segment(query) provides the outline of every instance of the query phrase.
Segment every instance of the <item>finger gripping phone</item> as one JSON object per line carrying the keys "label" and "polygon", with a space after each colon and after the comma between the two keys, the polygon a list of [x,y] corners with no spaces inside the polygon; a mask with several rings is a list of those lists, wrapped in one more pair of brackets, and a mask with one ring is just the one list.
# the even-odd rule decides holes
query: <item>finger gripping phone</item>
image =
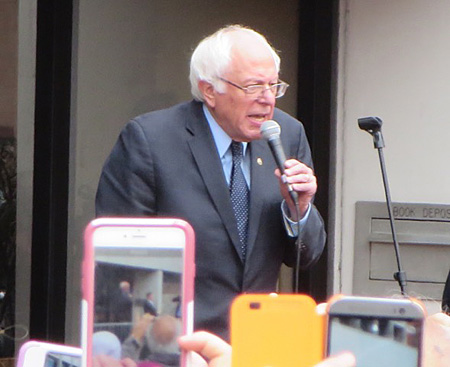
{"label": "finger gripping phone", "polygon": [[192,227],[186,222],[178,219],[164,218],[99,218],[92,221],[87,227],[85,233],[85,249],[83,263],[82,343],[83,349],[83,367],[91,367],[106,359],[120,361],[132,359],[138,365],[167,363],[184,367],[187,363],[186,355],[179,349],[177,340],[180,335],[191,333],[193,329],[193,301],[195,268],[194,263],[194,233]]}
{"label": "finger gripping phone", "polygon": [[357,366],[372,367],[386,366],[405,367],[420,367],[423,330],[424,310],[421,304],[415,300],[409,299],[400,299],[342,296],[336,296],[329,301],[327,313],[327,355],[333,355],[342,351],[351,351],[356,357]]}

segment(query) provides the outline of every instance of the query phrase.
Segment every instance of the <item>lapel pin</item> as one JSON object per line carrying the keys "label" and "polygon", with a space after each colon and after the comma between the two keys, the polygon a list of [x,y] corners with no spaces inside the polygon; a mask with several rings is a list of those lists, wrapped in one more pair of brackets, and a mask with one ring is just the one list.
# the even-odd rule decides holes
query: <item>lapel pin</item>
{"label": "lapel pin", "polygon": [[261,166],[263,165],[263,162],[262,158],[258,157],[257,160],[257,164]]}

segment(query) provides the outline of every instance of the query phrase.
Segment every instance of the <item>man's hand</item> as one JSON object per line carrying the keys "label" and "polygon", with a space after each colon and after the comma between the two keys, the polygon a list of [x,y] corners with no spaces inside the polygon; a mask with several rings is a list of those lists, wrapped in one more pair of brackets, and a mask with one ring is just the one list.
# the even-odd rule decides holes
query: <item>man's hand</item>
{"label": "man's hand", "polygon": [[153,315],[146,313],[139,320],[134,326],[131,333],[135,340],[141,344],[147,330],[151,324],[155,317]]}
{"label": "man's hand", "polygon": [[353,354],[349,352],[343,352],[332,356],[331,356],[327,358],[318,364],[317,364],[313,367],[352,367],[356,366],[356,360]]}
{"label": "man's hand", "polygon": [[[305,215],[309,205],[317,190],[317,181],[312,169],[296,159],[290,159],[285,162],[285,173],[282,177],[278,168],[274,171],[279,180],[281,193],[289,208],[291,214],[291,218],[293,221],[297,221]],[[300,218],[297,218],[297,211],[286,187],[286,183],[290,184],[292,188],[298,195],[298,209],[300,214]]]}
{"label": "man's hand", "polygon": [[427,317],[425,322],[424,335],[423,358],[423,367],[446,367],[450,366],[450,316],[443,313],[437,313]]}
{"label": "man's hand", "polygon": [[198,354],[193,356],[193,366],[198,367],[231,367],[231,346],[219,337],[207,332],[201,331],[192,334],[183,336],[178,339],[180,347],[184,350],[197,353]]}
{"label": "man's hand", "polygon": [[[193,366],[198,367],[231,367],[231,346],[223,340],[211,333],[200,331],[179,338],[179,345],[183,350],[199,353],[196,355],[197,359],[194,362]],[[326,359],[315,366],[316,367],[354,367],[356,362],[354,356],[350,353],[344,352]]]}

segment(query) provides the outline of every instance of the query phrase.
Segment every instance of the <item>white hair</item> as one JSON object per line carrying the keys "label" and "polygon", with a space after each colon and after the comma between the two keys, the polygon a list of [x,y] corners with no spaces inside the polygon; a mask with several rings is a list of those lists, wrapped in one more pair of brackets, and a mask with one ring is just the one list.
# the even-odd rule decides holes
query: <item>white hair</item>
{"label": "white hair", "polygon": [[232,56],[231,52],[237,38],[231,35],[236,32],[246,32],[254,36],[266,45],[273,57],[277,72],[279,72],[280,66],[280,58],[275,50],[271,46],[263,35],[249,28],[238,25],[230,25],[218,30],[213,34],[203,39],[198,45],[192,54],[190,66],[190,74],[191,92],[194,98],[199,101],[204,101],[203,95],[199,89],[198,85],[199,81],[205,81],[213,85],[218,92],[223,92],[223,84],[219,82],[218,78],[222,76],[229,64]]}

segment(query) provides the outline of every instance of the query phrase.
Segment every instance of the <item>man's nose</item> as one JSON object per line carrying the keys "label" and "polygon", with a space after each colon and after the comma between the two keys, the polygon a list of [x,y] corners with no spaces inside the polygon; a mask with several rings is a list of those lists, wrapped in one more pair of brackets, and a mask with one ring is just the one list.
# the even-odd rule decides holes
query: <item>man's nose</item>
{"label": "man's nose", "polygon": [[272,90],[268,87],[262,91],[258,96],[257,100],[262,103],[269,104],[275,104],[275,95]]}

